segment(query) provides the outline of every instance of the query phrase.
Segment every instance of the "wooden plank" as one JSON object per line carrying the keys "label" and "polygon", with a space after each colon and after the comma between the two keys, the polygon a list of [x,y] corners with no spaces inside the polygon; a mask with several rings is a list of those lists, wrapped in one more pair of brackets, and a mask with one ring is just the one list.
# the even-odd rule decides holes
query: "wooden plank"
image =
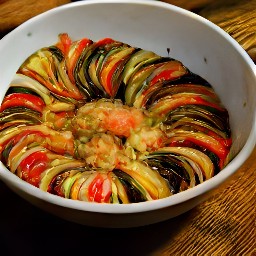
{"label": "wooden plank", "polygon": [[255,252],[255,197],[256,171],[256,147],[249,158],[229,182],[219,189],[217,193],[208,200],[192,210],[190,215],[187,215],[186,224],[182,228],[180,232],[170,239],[165,247],[160,253],[162,255],[209,255],[213,256],[226,255],[253,255]]}
{"label": "wooden plank", "polygon": [[71,2],[68,0],[49,0],[45,1],[31,0],[0,0],[0,33],[1,37],[30,18],[53,8]]}

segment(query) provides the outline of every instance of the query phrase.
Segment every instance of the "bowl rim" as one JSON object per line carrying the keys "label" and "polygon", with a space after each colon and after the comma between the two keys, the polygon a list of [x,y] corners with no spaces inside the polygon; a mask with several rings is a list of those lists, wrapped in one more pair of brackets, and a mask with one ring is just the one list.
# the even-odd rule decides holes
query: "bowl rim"
{"label": "bowl rim", "polygon": [[[175,205],[181,204],[200,195],[202,195],[216,188],[237,171],[251,154],[256,144],[256,111],[255,109],[253,125],[251,132],[245,144],[238,154],[228,164],[222,171],[210,179],[194,187],[166,198],[156,200],[137,203],[125,204],[101,204],[97,203],[80,201],[71,199],[63,198],[43,191],[22,180],[11,172],[0,162],[0,180],[1,180],[11,187],[13,186],[32,196],[53,204],[67,208],[90,212],[117,214],[133,214],[141,212],[152,211],[157,210]],[[199,15],[168,3],[151,0],[88,0],[84,1],[73,2],[60,6],[59,6],[35,16],[22,24],[6,35],[0,40],[0,46],[6,42],[17,30],[25,28],[36,20],[44,19],[49,15],[53,15],[58,12],[71,8],[97,4],[116,4],[143,4],[164,8],[182,15],[190,16],[214,30],[227,40],[237,50],[254,74],[256,82],[256,66],[248,55],[239,44],[239,43],[223,30],[213,23]]]}

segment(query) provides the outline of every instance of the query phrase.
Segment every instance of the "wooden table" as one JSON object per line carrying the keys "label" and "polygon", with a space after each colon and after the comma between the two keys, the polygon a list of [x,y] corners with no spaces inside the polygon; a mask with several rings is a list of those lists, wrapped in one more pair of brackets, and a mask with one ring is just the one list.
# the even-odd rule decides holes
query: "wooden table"
{"label": "wooden table", "polygon": [[[185,255],[220,256],[243,255],[248,256],[255,255],[255,189],[256,147],[252,154],[231,180],[218,190],[216,194],[195,208],[182,215],[164,222],[139,228],[123,229],[105,229],[88,227],[65,221],[49,214],[35,207],[21,198],[0,182],[0,250],[0,255],[6,256],[25,255],[76,255],[82,253],[86,255],[123,255],[171,255],[175,256]],[[13,29],[9,26],[8,30]]]}

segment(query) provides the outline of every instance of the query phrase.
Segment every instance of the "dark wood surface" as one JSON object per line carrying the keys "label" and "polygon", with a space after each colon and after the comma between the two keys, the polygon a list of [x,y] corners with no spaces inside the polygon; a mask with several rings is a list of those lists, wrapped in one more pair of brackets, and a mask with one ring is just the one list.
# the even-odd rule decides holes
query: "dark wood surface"
{"label": "dark wood surface", "polygon": [[34,16],[44,12],[53,8],[70,2],[70,0],[49,0],[45,1],[29,0],[0,0],[0,38],[2,38],[5,34],[9,32],[13,29]]}

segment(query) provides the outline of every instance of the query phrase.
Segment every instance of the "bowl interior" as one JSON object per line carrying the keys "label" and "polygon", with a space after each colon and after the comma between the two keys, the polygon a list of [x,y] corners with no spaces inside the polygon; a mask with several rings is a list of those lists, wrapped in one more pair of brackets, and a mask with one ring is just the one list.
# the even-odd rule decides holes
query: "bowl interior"
{"label": "bowl interior", "polygon": [[[79,39],[86,37],[95,41],[107,37],[122,41],[134,46],[153,51],[162,56],[170,56],[181,61],[192,71],[200,75],[211,83],[229,112],[233,139],[232,155],[236,156],[243,147],[245,151],[224,176],[221,172],[212,184],[212,188],[222,182],[222,175],[226,178],[236,170],[249,155],[255,144],[256,132],[255,119],[256,71],[253,63],[242,48],[228,35],[216,26],[195,14],[171,5],[154,1],[82,1],[56,8],[29,20],[3,38],[0,42],[0,70],[2,70],[0,78],[0,100],[2,99],[14,74],[23,61],[31,54],[39,48],[50,45],[56,42],[59,33],[68,33],[72,39]],[[196,196],[211,188],[208,183],[194,189],[197,193],[192,192],[191,197]],[[181,201],[187,199],[177,194]],[[180,202],[170,198],[174,203]]]}

